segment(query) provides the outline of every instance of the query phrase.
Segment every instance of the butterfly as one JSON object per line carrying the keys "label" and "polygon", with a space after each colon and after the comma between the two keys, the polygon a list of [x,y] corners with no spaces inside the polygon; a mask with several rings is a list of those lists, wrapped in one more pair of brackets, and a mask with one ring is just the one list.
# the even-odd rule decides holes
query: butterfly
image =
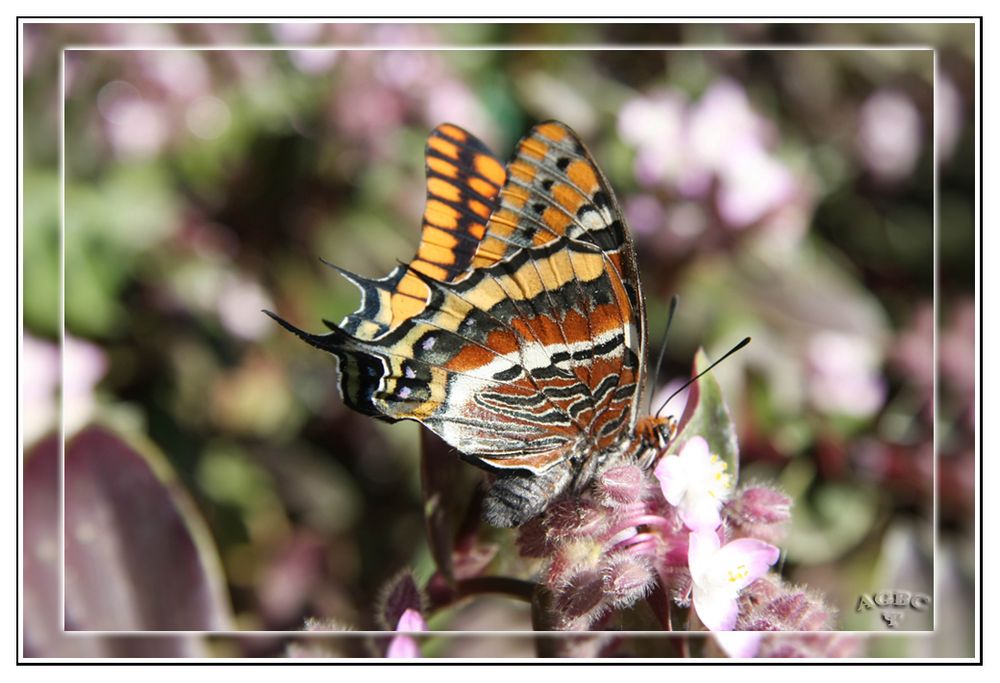
{"label": "butterfly", "polygon": [[552,121],[537,124],[520,140],[510,161],[505,165],[479,140],[458,126],[443,123],[430,133],[425,150],[427,196],[417,256],[380,279],[368,279],[333,266],[361,290],[361,306],[323,334],[310,334],[269,312],[283,327],[338,359],[340,392],[346,404],[360,413],[385,420],[415,419],[456,449],[462,458],[494,474],[484,502],[484,518],[497,527],[516,526],[544,511],[556,498],[580,493],[599,473],[616,464],[652,462],[676,434],[673,418],[639,414],[646,376],[647,325],[634,244],[609,183],[578,136],[565,124]]}

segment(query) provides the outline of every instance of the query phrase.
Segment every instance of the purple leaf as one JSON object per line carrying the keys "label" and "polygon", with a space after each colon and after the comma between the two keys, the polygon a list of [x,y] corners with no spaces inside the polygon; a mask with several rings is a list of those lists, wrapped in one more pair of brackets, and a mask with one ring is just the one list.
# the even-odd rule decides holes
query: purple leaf
{"label": "purple leaf", "polygon": [[230,611],[217,555],[208,532],[191,501],[160,454],[148,447],[138,450],[104,427],[89,427],[72,438],[66,446],[64,481],[65,508],[66,630],[216,630],[230,627]]}
{"label": "purple leaf", "polygon": [[[61,565],[59,537],[59,441],[53,436],[36,444],[26,455],[23,471],[23,519],[24,581],[23,585],[24,629],[24,656],[29,657],[192,657],[207,656],[199,640],[192,635],[164,636],[131,636],[123,637],[67,635],[63,632],[63,612],[61,598]],[[70,605],[79,603],[79,596],[67,586],[66,603]]]}

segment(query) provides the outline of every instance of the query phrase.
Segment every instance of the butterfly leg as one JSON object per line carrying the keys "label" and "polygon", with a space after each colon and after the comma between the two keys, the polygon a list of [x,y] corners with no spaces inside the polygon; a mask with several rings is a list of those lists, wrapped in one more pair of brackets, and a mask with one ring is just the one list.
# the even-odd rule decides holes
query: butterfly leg
{"label": "butterfly leg", "polygon": [[553,501],[568,488],[573,479],[572,466],[568,461],[564,461],[539,474],[524,472],[505,472],[498,475],[487,493],[484,503],[483,516],[486,521],[496,527],[506,528],[518,526],[540,513]]}

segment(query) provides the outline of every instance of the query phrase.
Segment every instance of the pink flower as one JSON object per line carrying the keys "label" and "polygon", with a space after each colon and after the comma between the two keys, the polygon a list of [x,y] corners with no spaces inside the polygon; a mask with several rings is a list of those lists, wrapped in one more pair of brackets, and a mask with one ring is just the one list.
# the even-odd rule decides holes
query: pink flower
{"label": "pink flower", "polygon": [[741,147],[748,142],[762,142],[767,129],[767,122],[754,111],[744,88],[733,80],[723,79],[712,84],[703,94],[698,102],[692,106],[688,133],[690,137],[691,158],[699,165],[712,169],[720,169],[730,163],[734,156],[734,147]]}
{"label": "pink flower", "polygon": [[761,219],[774,208],[792,201],[797,193],[796,181],[789,170],[755,141],[749,141],[729,150],[728,162],[720,166],[719,173],[722,182],[717,202],[720,213],[727,223],[738,229],[745,228]]}
{"label": "pink flower", "polygon": [[[387,658],[419,658],[421,655],[419,647],[415,639],[408,635],[397,635],[391,640],[386,654]],[[427,625],[420,613],[412,608],[408,608],[402,614],[394,630],[401,633],[423,632],[427,630]]]}
{"label": "pink flower", "polygon": [[740,591],[767,573],[768,569],[778,560],[780,553],[776,547],[755,539],[739,539],[722,546],[718,535],[713,531],[691,533],[689,537],[688,562],[693,584],[693,601],[695,610],[703,624],[712,631],[728,631],[733,629],[739,614],[738,599]]}
{"label": "pink flower", "polygon": [[312,49],[308,50],[294,50],[289,52],[289,60],[302,72],[308,74],[322,74],[330,71],[337,62],[340,54],[338,51],[330,49]]}
{"label": "pink flower", "polygon": [[751,658],[756,656],[759,651],[764,634],[760,632],[736,631],[720,631],[714,634],[714,638],[722,650],[731,658]]}
{"label": "pink flower", "polygon": [[708,444],[703,437],[691,437],[678,454],[664,457],[655,468],[654,474],[660,483],[663,494],[668,502],[676,507],[685,526],[694,531],[714,531],[721,523],[720,509],[732,490],[732,476],[726,473],[728,465],[717,456],[710,453]]}
{"label": "pink flower", "polygon": [[782,161],[771,153],[775,135],[771,123],[754,110],[744,88],[733,80],[720,80],[711,85],[697,101],[691,101],[680,91],[662,90],[631,100],[622,107],[617,124],[621,138],[636,149],[635,175],[640,185],[650,189],[663,185],[687,199],[706,202],[714,200],[716,210],[727,228],[741,230],[767,218],[795,202],[802,194],[803,183]]}
{"label": "pink flower", "polygon": [[625,202],[624,209],[630,225],[636,233],[645,234],[654,234],[665,226],[665,211],[663,206],[654,194],[640,194],[629,197]]}
{"label": "pink flower", "polygon": [[239,275],[229,275],[223,279],[216,294],[216,307],[221,323],[232,335],[245,340],[258,340],[270,331],[260,320],[262,316],[254,314],[263,309],[271,307],[272,303],[265,291],[257,282]]}
{"label": "pink flower", "polygon": [[839,414],[861,418],[869,417],[879,410],[885,399],[887,389],[879,371],[881,360],[880,350],[873,342],[857,335],[828,331],[824,331],[810,338],[807,351],[809,399],[816,408],[827,414]]}
{"label": "pink flower", "polygon": [[159,105],[140,99],[130,99],[114,106],[108,118],[111,123],[107,131],[109,141],[118,154],[125,157],[146,157],[155,155],[166,143],[170,135],[170,126],[165,109]]}
{"label": "pink flower", "polygon": [[870,172],[877,178],[885,182],[898,182],[909,176],[916,166],[921,149],[922,135],[920,114],[912,101],[902,93],[883,89],[875,93],[864,102],[859,113],[857,139],[857,151]]}
{"label": "pink flower", "polygon": [[944,74],[935,81],[935,116],[937,120],[936,138],[938,157],[941,161],[947,161],[951,159],[962,133],[963,119],[963,108],[962,95],[955,83]]}
{"label": "pink flower", "polygon": [[64,427],[68,434],[83,427],[93,415],[97,405],[96,387],[108,370],[108,360],[106,354],[99,346],[78,338],[67,335],[64,340],[63,351],[63,371],[62,404]]}
{"label": "pink flower", "polygon": [[687,102],[684,96],[678,92],[660,90],[651,94],[647,97],[634,99],[624,106],[619,114],[618,129],[623,139],[636,147],[637,153],[635,164],[636,176],[640,183],[646,186],[654,186],[666,180],[675,178],[684,166],[684,131]]}
{"label": "pink flower", "polygon": [[311,44],[319,42],[323,39],[324,27],[320,24],[301,22],[303,23],[285,23],[275,24],[270,27],[271,32],[278,43],[293,44]]}
{"label": "pink flower", "polygon": [[57,414],[56,393],[59,386],[60,374],[60,353],[57,345],[26,333],[23,338],[22,361],[23,378],[20,396],[23,419],[22,426],[25,444],[32,442],[42,436],[52,428],[56,421]]}

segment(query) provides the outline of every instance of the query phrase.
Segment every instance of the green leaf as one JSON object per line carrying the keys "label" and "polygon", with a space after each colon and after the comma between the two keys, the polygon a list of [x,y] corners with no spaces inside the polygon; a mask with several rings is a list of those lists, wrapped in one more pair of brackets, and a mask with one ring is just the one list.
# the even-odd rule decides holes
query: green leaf
{"label": "green leaf", "polygon": [[65,194],[64,252],[65,264],[65,312],[67,329],[81,336],[98,337],[118,333],[125,328],[129,313],[122,300],[121,294],[145,256],[149,254],[179,226],[177,200],[172,192],[167,172],[154,164],[129,164],[117,169],[95,182],[67,179]]}
{"label": "green leaf", "polygon": [[[691,385],[685,410],[680,420],[678,434],[667,453],[674,454],[693,436],[702,436],[708,442],[710,451],[726,462],[735,482],[738,480],[739,450],[736,432],[730,413],[723,397],[721,387],[713,375],[709,373]],[[695,356],[692,373],[693,377],[706,369],[711,364],[703,349],[699,349]]]}

